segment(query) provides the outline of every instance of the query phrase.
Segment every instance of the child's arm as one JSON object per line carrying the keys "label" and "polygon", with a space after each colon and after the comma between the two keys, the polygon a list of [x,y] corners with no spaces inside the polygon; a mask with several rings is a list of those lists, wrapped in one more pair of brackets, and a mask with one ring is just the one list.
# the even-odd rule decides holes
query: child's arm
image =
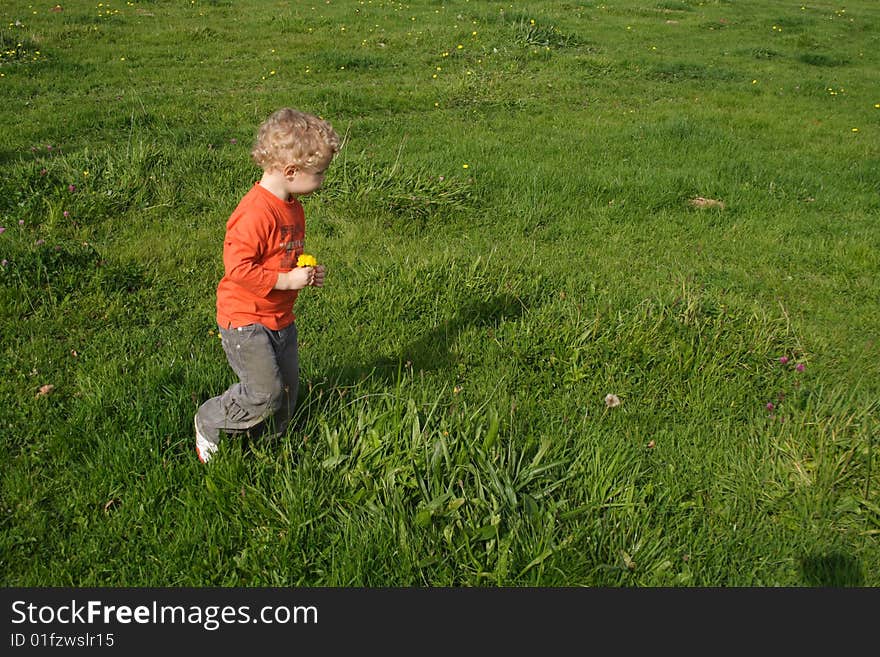
{"label": "child's arm", "polygon": [[237,209],[229,223],[224,243],[224,264],[226,277],[259,296],[265,297],[271,290],[300,290],[311,285],[319,287],[323,286],[323,266],[309,267],[297,267],[286,272],[276,272],[265,268],[261,263],[262,255],[269,238],[271,223],[261,216],[251,217],[239,215]]}

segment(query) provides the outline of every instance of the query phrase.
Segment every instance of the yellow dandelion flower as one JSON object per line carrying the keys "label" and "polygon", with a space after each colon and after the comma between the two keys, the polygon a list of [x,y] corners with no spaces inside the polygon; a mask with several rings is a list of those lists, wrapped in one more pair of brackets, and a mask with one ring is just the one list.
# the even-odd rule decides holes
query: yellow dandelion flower
{"label": "yellow dandelion flower", "polygon": [[465,163],[462,166],[462,168],[467,169],[469,168],[469,164]]}
{"label": "yellow dandelion flower", "polygon": [[309,254],[303,253],[298,257],[297,264],[298,267],[306,267],[308,266],[313,267],[317,265],[317,261],[315,257]]}

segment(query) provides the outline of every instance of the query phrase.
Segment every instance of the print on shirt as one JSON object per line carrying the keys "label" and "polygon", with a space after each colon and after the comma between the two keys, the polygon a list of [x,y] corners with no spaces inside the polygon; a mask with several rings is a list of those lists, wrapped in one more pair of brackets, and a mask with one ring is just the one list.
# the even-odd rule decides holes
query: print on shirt
{"label": "print on shirt", "polygon": [[280,265],[282,269],[291,269],[295,267],[295,263],[298,251],[302,251],[303,243],[303,239],[294,239],[295,225],[290,224],[280,226],[281,237],[282,239],[281,245],[284,250],[281,259]]}

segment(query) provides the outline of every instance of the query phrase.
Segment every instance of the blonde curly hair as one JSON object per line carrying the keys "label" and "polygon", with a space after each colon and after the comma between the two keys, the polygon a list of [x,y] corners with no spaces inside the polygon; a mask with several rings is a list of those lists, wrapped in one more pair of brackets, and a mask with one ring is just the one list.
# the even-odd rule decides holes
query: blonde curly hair
{"label": "blonde curly hair", "polygon": [[328,122],[314,115],[290,108],[283,108],[274,112],[260,125],[257,137],[251,152],[252,160],[264,170],[280,170],[291,164],[304,171],[314,172],[325,168],[340,149],[340,138]]}

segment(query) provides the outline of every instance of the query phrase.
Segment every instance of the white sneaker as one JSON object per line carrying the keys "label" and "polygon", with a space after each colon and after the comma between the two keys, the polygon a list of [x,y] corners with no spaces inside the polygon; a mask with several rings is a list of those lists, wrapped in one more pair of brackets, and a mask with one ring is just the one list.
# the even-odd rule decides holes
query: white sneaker
{"label": "white sneaker", "polygon": [[194,423],[196,440],[195,447],[198,458],[202,464],[206,464],[211,458],[218,448],[217,444],[213,443],[206,439],[199,429],[196,415],[194,418]]}

